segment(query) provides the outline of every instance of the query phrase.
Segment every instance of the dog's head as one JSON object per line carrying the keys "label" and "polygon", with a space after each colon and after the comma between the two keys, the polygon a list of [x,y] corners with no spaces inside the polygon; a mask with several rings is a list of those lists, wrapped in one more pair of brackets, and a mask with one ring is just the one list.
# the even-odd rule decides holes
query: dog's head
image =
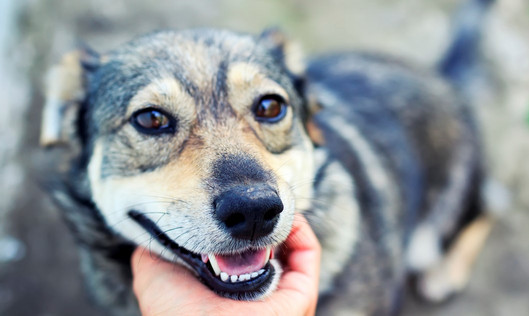
{"label": "dog's head", "polygon": [[222,295],[238,299],[255,299],[273,291],[281,270],[273,257],[274,249],[289,235],[294,213],[307,207],[311,195],[312,169],[312,144],[305,131],[304,116],[306,111],[299,84],[300,67],[296,63],[296,58],[282,36],[276,32],[266,32],[257,37],[212,30],[195,30],[180,32],[159,32],[139,38],[110,53],[100,56],[85,49],[71,54],[53,71],[44,118],[42,142],[49,145],[60,141],[81,142],[92,199],[110,229],[139,245],[146,247],[168,259],[185,265],[194,271],[207,286]]}

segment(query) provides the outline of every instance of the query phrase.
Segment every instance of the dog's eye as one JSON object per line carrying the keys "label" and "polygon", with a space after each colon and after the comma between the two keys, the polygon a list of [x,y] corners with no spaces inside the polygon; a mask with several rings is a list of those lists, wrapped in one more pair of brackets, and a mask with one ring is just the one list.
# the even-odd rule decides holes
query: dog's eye
{"label": "dog's eye", "polygon": [[152,108],[146,108],[148,109],[143,109],[136,112],[132,115],[131,120],[132,125],[139,131],[143,133],[151,134],[170,133],[174,132],[175,125],[175,121],[173,118],[159,110]]}
{"label": "dog's eye", "polygon": [[253,111],[256,118],[259,121],[271,123],[277,122],[285,116],[287,111],[287,107],[286,103],[283,98],[277,95],[267,95],[260,98],[253,108]]}

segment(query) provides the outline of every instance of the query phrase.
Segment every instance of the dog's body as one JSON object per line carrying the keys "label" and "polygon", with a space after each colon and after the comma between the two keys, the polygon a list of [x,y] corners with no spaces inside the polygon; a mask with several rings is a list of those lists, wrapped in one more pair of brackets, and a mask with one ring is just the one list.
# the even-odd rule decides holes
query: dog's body
{"label": "dog's body", "polygon": [[[325,143],[315,185],[315,205],[307,214],[323,246],[322,271],[331,271],[338,268],[341,275],[337,280],[333,274],[321,276],[322,289],[345,294],[342,300],[325,302],[331,309],[359,306],[370,314],[387,314],[404,284],[405,271],[409,269],[421,271],[441,256],[441,244],[454,236],[467,216],[473,217],[479,213],[480,195],[475,190],[480,188],[482,175],[479,147],[471,118],[451,87],[431,74],[415,71],[403,64],[378,57],[347,54],[318,60],[308,68],[309,86],[323,108],[315,117],[325,139]],[[436,235],[435,242],[430,243],[425,235]]]}
{"label": "dog's body", "polygon": [[[417,273],[420,293],[437,301],[463,288],[467,275],[446,267],[458,262],[454,249],[466,242],[461,233],[481,214],[481,187],[484,176],[478,138],[472,115],[447,78],[461,67],[454,60],[442,67],[446,78],[387,58],[366,54],[347,54],[322,57],[310,62],[305,73],[296,62],[295,53],[279,34],[271,32],[255,37],[214,30],[196,30],[183,32],[159,32],[139,38],[102,57],[85,50],[69,56],[55,72],[45,113],[43,143],[50,145],[62,141],[69,143],[68,169],[51,184],[53,197],[60,205],[81,246],[82,266],[97,301],[121,316],[139,313],[131,290],[130,255],[136,245],[142,245],[193,270],[202,281],[219,294],[237,299],[255,299],[272,292],[280,276],[279,262],[264,257],[288,236],[294,212],[303,212],[319,238],[323,248],[319,309],[324,315],[346,311],[362,314],[386,314],[396,311],[409,270]],[[259,267],[250,271],[231,262],[235,252]],[[217,269],[234,273],[236,278],[224,277]],[[445,279],[433,278],[445,272]],[[454,279],[450,273],[465,275]]]}

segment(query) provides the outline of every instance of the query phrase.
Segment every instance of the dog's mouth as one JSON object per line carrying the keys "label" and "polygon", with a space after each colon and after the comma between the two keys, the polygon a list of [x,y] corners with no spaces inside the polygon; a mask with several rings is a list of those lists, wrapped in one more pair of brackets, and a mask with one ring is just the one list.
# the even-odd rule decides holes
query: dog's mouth
{"label": "dog's mouth", "polygon": [[227,254],[198,254],[190,251],[180,246],[169,237],[151,220],[140,212],[132,210],[128,212],[129,217],[131,218],[146,230],[151,236],[176,255],[196,273],[201,281],[211,289],[220,295],[234,299],[241,300],[254,300],[265,294],[272,284],[275,276],[279,267],[273,258],[273,252],[271,247],[256,249],[246,249],[240,252]]}
{"label": "dog's mouth", "polygon": [[229,255],[201,254],[202,261],[210,267],[217,277],[219,277],[224,282],[230,283],[243,282],[249,280],[254,279],[263,274],[271,256],[271,248],[267,248],[265,249],[248,250],[240,253]]}

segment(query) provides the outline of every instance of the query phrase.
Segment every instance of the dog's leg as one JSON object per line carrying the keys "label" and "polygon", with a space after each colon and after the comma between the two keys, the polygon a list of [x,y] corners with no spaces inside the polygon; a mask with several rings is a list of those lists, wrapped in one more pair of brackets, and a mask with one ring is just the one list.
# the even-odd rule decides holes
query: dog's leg
{"label": "dog's leg", "polygon": [[421,275],[418,281],[418,289],[421,295],[426,299],[433,302],[440,302],[445,300],[454,294],[463,290],[467,284],[470,276],[473,265],[478,256],[491,229],[493,221],[492,217],[488,215],[482,215],[476,219],[463,229],[448,251],[445,256],[438,264],[427,270]]}

